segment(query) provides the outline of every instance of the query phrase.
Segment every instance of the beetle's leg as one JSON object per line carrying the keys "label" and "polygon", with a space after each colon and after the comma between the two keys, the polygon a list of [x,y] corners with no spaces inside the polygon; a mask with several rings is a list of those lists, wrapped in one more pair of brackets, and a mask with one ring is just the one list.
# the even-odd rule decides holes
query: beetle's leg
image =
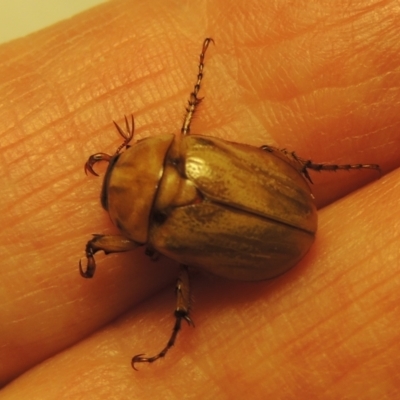
{"label": "beetle's leg", "polygon": [[124,252],[132,250],[140,246],[141,245],[129,239],[122,235],[101,235],[95,234],[91,240],[87,242],[86,249],[87,266],[85,271],[83,270],[81,261],[81,259],[79,263],[79,267],[81,275],[85,278],[92,278],[95,272],[96,267],[96,263],[93,255],[99,251],[104,251],[105,254],[108,254],[118,252]]}
{"label": "beetle's leg", "polygon": [[212,38],[206,38],[203,43],[202,51],[201,51],[199,64],[198,69],[197,81],[194,87],[193,92],[191,92],[188,103],[188,107],[186,108],[186,112],[183,124],[181,130],[181,134],[186,135],[190,134],[190,126],[193,115],[197,106],[200,102],[202,100],[197,97],[200,89],[203,76],[204,62],[205,54],[210,43],[210,42],[214,42]]}
{"label": "beetle's leg", "polygon": [[190,290],[188,268],[184,265],[182,265],[176,284],[176,291],[177,303],[174,315],[176,320],[169,340],[164,348],[157,355],[150,357],[146,357],[142,354],[137,355],[132,358],[132,367],[136,370],[135,364],[143,362],[151,363],[160,358],[164,357],[171,347],[174,346],[179,330],[180,332],[182,319],[186,320],[187,324],[194,326],[193,322],[189,316],[190,308]]}
{"label": "beetle's leg", "polygon": [[129,144],[132,139],[133,139],[134,135],[134,126],[135,128],[134,121],[134,117],[135,116],[131,115],[131,123],[130,125],[128,119],[125,115],[125,119],[126,133],[114,120],[113,122],[115,126],[119,133],[124,139],[123,143],[118,147],[115,154],[118,154],[124,147],[129,148]]}
{"label": "beetle's leg", "polygon": [[377,164],[337,164],[315,163],[311,160],[307,160],[300,157],[294,152],[290,152],[285,149],[278,149],[267,145],[265,145],[260,148],[266,151],[275,153],[277,156],[280,152],[281,157],[283,155],[288,158],[290,162],[298,167],[300,172],[312,183],[311,178],[308,173],[308,169],[320,172],[323,171],[331,171],[346,170],[369,169],[376,170],[380,172],[380,166]]}
{"label": "beetle's leg", "polygon": [[94,170],[93,168],[94,164],[95,164],[101,161],[105,161],[109,162],[111,160],[111,156],[105,153],[97,153],[92,155],[91,155],[86,163],[85,162],[84,169],[86,175],[89,172],[95,176],[99,176]]}
{"label": "beetle's leg", "polygon": [[332,171],[334,172],[340,170],[346,170],[346,171],[362,169],[370,169],[378,171],[379,173],[381,172],[379,164],[330,164],[320,163],[320,164],[312,162],[312,160],[304,160],[298,157],[293,153],[294,157],[298,159],[298,160],[302,165],[302,172],[307,179],[312,183],[312,181],[309,175],[307,170],[309,169],[320,172],[321,171]]}
{"label": "beetle's leg", "polygon": [[[132,114],[131,119],[131,125],[125,115],[126,133],[114,120],[113,122],[117,129],[120,134],[124,139],[123,143],[118,147],[115,154],[118,154],[124,147],[129,148],[129,142],[133,139],[134,133],[134,118]],[[101,161],[105,161],[110,162],[112,156],[105,153],[97,153],[90,156],[84,167],[85,173],[89,172],[97,177],[99,175],[94,171],[93,166],[97,163]]]}

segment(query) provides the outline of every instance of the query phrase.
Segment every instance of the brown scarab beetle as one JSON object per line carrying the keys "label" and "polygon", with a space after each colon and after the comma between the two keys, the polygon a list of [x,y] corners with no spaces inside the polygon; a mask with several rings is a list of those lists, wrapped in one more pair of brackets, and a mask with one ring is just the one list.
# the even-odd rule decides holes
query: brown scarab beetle
{"label": "brown scarab beetle", "polygon": [[113,156],[102,153],[91,155],[85,166],[85,170],[97,175],[92,166],[99,161],[109,161],[103,184],[101,202],[113,222],[121,231],[121,235],[95,235],[86,245],[87,266],[84,270],[80,262],[80,274],[87,279],[93,277],[96,267],[94,254],[101,250],[106,253],[123,252],[144,246],[148,255],[163,254],[183,265],[176,285],[177,303],[174,315],[176,320],[172,334],[166,346],[155,356],[149,357],[139,354],[132,358],[132,366],[140,362],[152,362],[164,356],[174,344],[183,319],[192,324],[189,314],[190,305],[189,282],[187,266],[199,268],[225,278],[246,281],[258,281],[275,277],[292,268],[307,252],[314,241],[317,228],[317,216],[316,207],[307,181],[311,182],[307,169],[319,171],[325,170],[380,169],[376,164],[335,165],[319,164],[300,158],[295,154],[269,146],[255,147],[200,135],[190,135],[191,120],[200,100],[198,96],[203,75],[205,53],[212,39],[207,37],[203,44],[196,83],[190,97],[180,134],[165,134],[141,140],[130,146],[134,131],[134,119],[130,124],[125,116],[126,132],[115,124],[124,141]]}

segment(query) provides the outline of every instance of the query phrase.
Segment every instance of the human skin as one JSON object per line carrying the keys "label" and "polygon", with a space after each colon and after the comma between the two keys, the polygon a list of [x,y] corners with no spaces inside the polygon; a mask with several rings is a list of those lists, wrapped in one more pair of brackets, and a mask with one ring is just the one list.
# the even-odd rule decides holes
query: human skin
{"label": "human skin", "polygon": [[[0,399],[132,399],[162,398],[241,399],[251,394],[251,399],[391,399],[400,397],[399,247],[400,149],[400,3],[393,1],[249,1],[238,4],[225,1],[202,2],[160,1],[134,2],[127,0],[108,3],[35,34],[1,46],[0,168],[0,251],[2,255],[0,317],[0,378],[3,385]],[[131,369],[130,358],[139,353],[154,355],[165,345],[173,325],[173,283],[177,270],[175,263],[162,257],[155,263],[146,257],[141,249],[122,255],[96,256],[98,267],[93,280],[81,279],[77,264],[92,233],[117,233],[98,200],[102,179],[83,175],[83,163],[95,152],[113,153],[121,141],[111,121],[123,122],[123,115],[135,114],[137,139],[164,133],[179,133],[188,96],[196,79],[198,57],[204,37],[211,36],[216,42],[208,48],[200,105],[193,120],[192,132],[260,146],[267,144],[296,151],[301,156],[322,163],[379,163],[382,170],[312,174],[312,189],[319,207],[319,228],[314,246],[296,267],[278,279],[256,283],[232,282],[196,273],[192,280],[194,329],[184,324],[176,344],[164,359],[151,365],[138,364],[138,372]],[[96,169],[102,176],[106,166],[97,165]]]}

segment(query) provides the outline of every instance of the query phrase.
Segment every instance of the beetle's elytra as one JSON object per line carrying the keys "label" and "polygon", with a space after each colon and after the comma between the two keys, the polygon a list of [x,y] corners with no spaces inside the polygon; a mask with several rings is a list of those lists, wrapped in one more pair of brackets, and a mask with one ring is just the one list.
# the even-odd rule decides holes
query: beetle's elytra
{"label": "beetle's elytra", "polygon": [[164,356],[174,344],[183,319],[192,324],[189,314],[190,302],[188,267],[196,267],[226,278],[247,281],[257,281],[278,276],[294,266],[308,251],[314,240],[317,229],[317,212],[309,186],[308,169],[319,171],[323,170],[380,169],[376,164],[333,165],[319,164],[300,158],[295,154],[269,146],[255,147],[200,135],[190,135],[191,119],[200,101],[198,95],[203,75],[205,53],[213,39],[207,37],[203,44],[196,83],[190,97],[180,135],[166,134],[141,140],[129,146],[134,134],[134,119],[130,124],[125,116],[126,132],[115,124],[124,141],[113,156],[100,152],[89,157],[84,169],[96,175],[93,165],[100,161],[109,161],[103,184],[101,203],[113,222],[121,231],[120,235],[95,235],[86,245],[87,266],[84,270],[80,262],[80,274],[87,279],[93,277],[96,267],[94,254],[101,250],[106,253],[123,252],[144,246],[148,255],[163,254],[179,262],[182,267],[176,286],[177,302],[174,314],[176,319],[172,334],[166,346],[156,356],[148,357],[140,354],[132,358],[132,366],[140,362],[152,362]]}

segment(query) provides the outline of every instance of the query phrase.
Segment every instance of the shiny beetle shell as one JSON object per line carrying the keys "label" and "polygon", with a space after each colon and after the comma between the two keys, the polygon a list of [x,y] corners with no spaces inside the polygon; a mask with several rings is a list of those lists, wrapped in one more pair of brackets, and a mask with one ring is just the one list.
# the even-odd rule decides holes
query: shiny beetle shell
{"label": "shiny beetle shell", "polygon": [[304,255],[313,243],[317,226],[317,213],[309,187],[303,176],[289,160],[258,148],[201,135],[178,137],[168,134],[141,140],[110,162],[104,182],[102,194],[102,203],[116,226],[130,239],[186,265],[202,268],[214,274],[230,279],[256,281],[274,277],[293,267]]}

